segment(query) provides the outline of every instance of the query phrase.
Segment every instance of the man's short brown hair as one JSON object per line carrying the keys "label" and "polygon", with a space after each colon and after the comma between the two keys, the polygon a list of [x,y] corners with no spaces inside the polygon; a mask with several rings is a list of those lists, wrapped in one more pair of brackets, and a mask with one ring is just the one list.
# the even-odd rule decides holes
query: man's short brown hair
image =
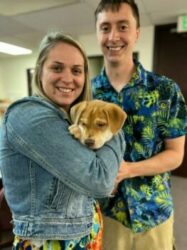
{"label": "man's short brown hair", "polygon": [[95,11],[95,20],[97,23],[97,19],[99,12],[100,14],[103,10],[108,11],[106,10],[118,11],[120,9],[120,5],[123,3],[125,3],[129,5],[131,7],[134,18],[135,17],[137,24],[137,28],[141,27],[140,26],[140,19],[139,10],[137,5],[134,0],[101,0],[97,7]]}

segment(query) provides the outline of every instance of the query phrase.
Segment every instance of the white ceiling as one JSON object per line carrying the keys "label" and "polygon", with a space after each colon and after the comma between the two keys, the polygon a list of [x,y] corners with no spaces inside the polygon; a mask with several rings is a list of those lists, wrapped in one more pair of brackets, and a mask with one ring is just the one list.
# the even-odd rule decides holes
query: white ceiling
{"label": "white ceiling", "polygon": [[[94,11],[99,1],[100,0],[0,0],[0,41],[6,42],[25,47],[29,49],[33,49],[37,47],[40,40],[46,32],[54,30],[62,30],[74,36],[82,35],[95,32],[94,17]],[[187,13],[187,0],[136,0],[140,10],[141,20],[141,26],[164,24],[177,22],[177,16],[183,14]],[[0,58],[4,55],[0,54]]]}

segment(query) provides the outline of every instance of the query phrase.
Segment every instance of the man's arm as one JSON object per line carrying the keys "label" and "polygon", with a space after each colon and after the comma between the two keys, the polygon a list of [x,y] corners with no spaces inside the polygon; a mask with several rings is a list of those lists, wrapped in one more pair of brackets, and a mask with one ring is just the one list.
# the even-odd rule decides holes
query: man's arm
{"label": "man's arm", "polygon": [[120,182],[124,179],[129,178],[140,176],[150,176],[162,173],[173,170],[180,166],[183,160],[184,154],[185,135],[174,139],[169,139],[165,140],[165,150],[162,152],[146,160],[144,160],[137,162],[127,162],[123,161],[120,167],[116,181],[118,183]]}

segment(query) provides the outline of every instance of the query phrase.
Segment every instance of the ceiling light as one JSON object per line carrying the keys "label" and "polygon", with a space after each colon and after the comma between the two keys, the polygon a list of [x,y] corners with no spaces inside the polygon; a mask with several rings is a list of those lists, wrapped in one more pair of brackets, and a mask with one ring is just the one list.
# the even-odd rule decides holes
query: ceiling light
{"label": "ceiling light", "polygon": [[31,50],[24,48],[9,44],[8,43],[0,42],[0,52],[3,53],[13,55],[22,55],[31,54],[32,52]]}

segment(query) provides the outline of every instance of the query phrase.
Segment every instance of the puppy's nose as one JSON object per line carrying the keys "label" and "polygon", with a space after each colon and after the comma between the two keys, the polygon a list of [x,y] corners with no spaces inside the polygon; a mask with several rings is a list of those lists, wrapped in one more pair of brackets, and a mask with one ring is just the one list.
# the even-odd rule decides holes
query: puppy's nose
{"label": "puppy's nose", "polygon": [[95,143],[95,140],[91,139],[87,139],[86,138],[85,143],[88,147],[93,147]]}

